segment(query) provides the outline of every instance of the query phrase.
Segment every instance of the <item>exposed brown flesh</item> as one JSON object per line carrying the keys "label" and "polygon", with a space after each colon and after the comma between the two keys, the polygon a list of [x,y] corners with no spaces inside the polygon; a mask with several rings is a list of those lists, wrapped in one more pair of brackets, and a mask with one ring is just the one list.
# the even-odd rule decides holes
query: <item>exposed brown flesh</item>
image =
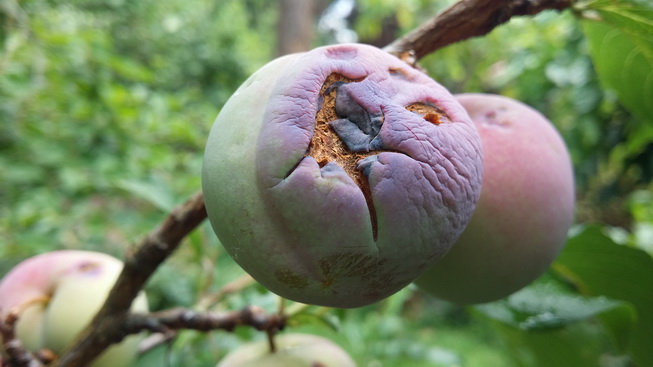
{"label": "exposed brown flesh", "polygon": [[[335,102],[338,88],[328,88],[336,82],[358,82],[363,79],[353,80],[336,73],[333,73],[327,77],[320,91],[322,103],[316,115],[314,133],[305,156],[314,157],[320,168],[331,162],[337,163],[360,188],[365,198],[370,213],[374,240],[377,236],[377,220],[369,184],[366,176],[355,167],[361,159],[378,154],[378,151],[358,152],[351,152],[328,123],[341,118],[336,114]],[[437,107],[422,103],[414,103],[406,106],[406,109],[419,115],[425,120],[437,125],[450,121],[444,112]]]}

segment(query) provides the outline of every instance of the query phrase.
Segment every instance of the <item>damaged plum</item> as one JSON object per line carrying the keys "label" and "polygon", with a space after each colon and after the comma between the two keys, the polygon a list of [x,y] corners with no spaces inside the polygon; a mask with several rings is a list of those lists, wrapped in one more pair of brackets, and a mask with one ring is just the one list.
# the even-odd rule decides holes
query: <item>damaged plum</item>
{"label": "damaged plum", "polygon": [[209,220],[222,244],[237,263],[260,283],[279,295],[300,302],[336,307],[358,307],[378,301],[405,287],[444,255],[462,232],[471,217],[480,194],[482,169],[480,140],[473,124],[464,109],[444,87],[397,58],[375,47],[357,44],[319,47],[309,52],[285,56],[272,61],[250,77],[226,103],[216,120],[209,136],[204,157],[202,183]]}

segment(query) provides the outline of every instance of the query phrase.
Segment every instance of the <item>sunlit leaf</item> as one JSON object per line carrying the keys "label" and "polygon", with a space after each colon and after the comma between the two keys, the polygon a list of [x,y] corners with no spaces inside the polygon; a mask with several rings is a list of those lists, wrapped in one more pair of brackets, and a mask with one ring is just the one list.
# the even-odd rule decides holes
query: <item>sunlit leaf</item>
{"label": "sunlit leaf", "polygon": [[546,284],[542,284],[526,288],[501,301],[475,306],[476,310],[495,320],[522,330],[533,331],[538,331],[560,328],[579,321],[606,313],[611,313],[616,324],[624,326],[628,329],[634,322],[634,313],[630,306],[625,302],[608,299],[604,297],[590,298],[562,292]]}
{"label": "sunlit leaf", "polygon": [[[608,351],[601,342],[608,334],[613,335],[618,334],[621,344],[626,344],[635,320],[635,313],[632,306],[626,302],[613,300],[603,297],[586,297],[573,293],[552,278],[531,285],[503,300],[473,307],[473,311],[494,322],[496,331],[505,339],[512,356],[519,365],[550,366],[596,366],[602,354]],[[596,318],[604,320],[605,329],[595,323],[582,321]],[[618,353],[624,353],[619,341],[615,345]]]}
{"label": "sunlit leaf", "polygon": [[318,312],[315,310],[306,310],[295,314],[290,317],[288,321],[289,325],[294,326],[310,324],[325,326],[335,332],[340,331],[340,323],[337,317],[333,313],[325,312]]}
{"label": "sunlit leaf", "polygon": [[[590,296],[604,296],[616,300],[623,300],[633,305],[637,312],[637,319],[633,329],[628,348],[636,362],[643,366],[653,366],[653,351],[650,347],[653,339],[653,275],[653,258],[645,252],[638,249],[616,244],[597,227],[588,227],[580,233],[569,240],[564,250],[554,264],[553,269],[574,284],[584,294]],[[615,330],[618,335],[624,335],[627,331],[621,330]],[[615,320],[601,320],[611,322]]]}
{"label": "sunlit leaf", "polygon": [[165,212],[169,212],[174,206],[174,202],[169,191],[163,186],[148,182],[124,179],[117,183],[119,187],[131,193],[137,197],[146,201]]}
{"label": "sunlit leaf", "polygon": [[[557,367],[561,366],[586,367],[595,367],[601,365],[599,361],[606,355],[605,346],[600,343],[597,337],[600,333],[596,326],[588,323],[578,323],[565,327],[564,329],[532,332],[525,332],[503,324],[498,324],[496,328],[505,341],[507,352],[515,362],[514,366]],[[628,364],[620,364],[614,366],[625,366]]]}
{"label": "sunlit leaf", "polygon": [[642,121],[653,121],[653,49],[653,3],[630,1],[595,1],[587,8],[595,12],[600,20],[585,20],[583,29],[589,41],[591,55],[599,76],[606,87],[615,91],[622,104],[634,115]]}

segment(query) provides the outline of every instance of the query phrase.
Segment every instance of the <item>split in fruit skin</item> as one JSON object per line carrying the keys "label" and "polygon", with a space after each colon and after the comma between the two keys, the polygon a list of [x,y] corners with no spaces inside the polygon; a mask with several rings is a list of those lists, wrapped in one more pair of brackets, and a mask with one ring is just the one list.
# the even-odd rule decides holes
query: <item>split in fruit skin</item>
{"label": "split in fruit skin", "polygon": [[[203,175],[203,189],[209,218],[224,247],[248,273],[273,292],[296,301],[335,307],[356,307],[376,302],[403,288],[447,251],[471,215],[480,191],[480,142],[467,114],[444,87],[390,54],[371,46],[352,44],[325,47],[275,60],[256,73],[224,106],[209,137]],[[411,105],[422,105],[423,110],[411,110]],[[439,110],[443,113],[437,117],[431,115]]]}

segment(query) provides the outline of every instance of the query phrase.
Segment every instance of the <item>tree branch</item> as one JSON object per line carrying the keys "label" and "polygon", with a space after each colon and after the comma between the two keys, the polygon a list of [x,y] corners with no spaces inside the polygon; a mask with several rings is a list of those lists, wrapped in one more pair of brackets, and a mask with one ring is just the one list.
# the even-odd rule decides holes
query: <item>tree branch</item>
{"label": "tree branch", "polygon": [[7,354],[7,360],[5,361],[0,357],[0,367],[7,365],[7,366],[18,367],[43,367],[44,365],[38,355],[33,354],[25,349],[21,341],[16,337],[15,328],[18,318],[18,312],[9,312],[5,319],[0,319],[0,340],[2,343],[2,348]]}
{"label": "tree branch", "polygon": [[267,315],[262,308],[255,306],[249,306],[239,311],[218,313],[212,312],[199,312],[187,309],[181,308],[146,314],[135,314],[129,315],[124,324],[124,329],[127,333],[132,334],[147,331],[167,333],[173,330],[187,329],[201,331],[222,330],[231,331],[238,326],[249,326],[261,331],[276,332],[281,330],[285,327],[286,317],[280,314]]}
{"label": "tree branch", "polygon": [[496,27],[506,22],[513,16],[534,15],[544,10],[551,9],[560,11],[570,6],[573,0],[461,0],[411,32],[385,47],[384,50],[396,55],[411,54],[417,60],[441,48],[466,39],[487,34]]}
{"label": "tree branch", "polygon": [[119,342],[129,333],[123,328],[128,317],[128,313],[133,301],[149,278],[163,261],[175,251],[182,239],[199,225],[207,216],[201,192],[196,194],[183,204],[172,211],[159,226],[140,242],[134,252],[125,255],[124,267],[106,302],[85,331],[80,335],[79,342],[61,356],[58,366],[75,367],[88,366],[92,360],[111,344]]}

